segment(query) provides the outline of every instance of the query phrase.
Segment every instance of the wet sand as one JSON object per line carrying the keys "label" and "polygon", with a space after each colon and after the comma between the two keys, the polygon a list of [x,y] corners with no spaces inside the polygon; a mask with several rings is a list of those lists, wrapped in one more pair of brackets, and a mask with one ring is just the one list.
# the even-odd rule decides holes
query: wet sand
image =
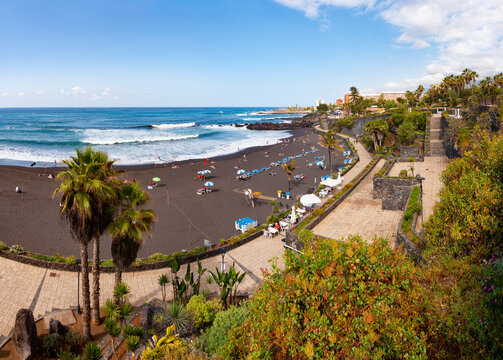
{"label": "wet sand", "polygon": [[[247,188],[260,192],[264,195],[291,207],[294,201],[277,199],[277,190],[288,191],[288,176],[280,166],[274,168],[275,176],[269,175],[270,170],[254,176],[246,181],[236,181],[236,167],[251,170],[264,167],[287,156],[298,155],[314,146],[319,150],[296,160],[297,169],[294,174],[305,174],[305,179],[298,181],[292,180],[293,199],[313,190],[315,176],[319,184],[320,176],[329,174],[328,169],[320,170],[316,166],[308,167],[306,161],[313,162],[315,156],[327,156],[327,151],[318,145],[318,136],[310,129],[295,129],[285,145],[279,144],[247,149],[239,153],[210,159],[206,166],[202,160],[178,162],[179,168],[173,169],[170,165],[148,165],[117,167],[126,170],[128,179],[135,179],[151,197],[146,206],[154,210],[158,218],[152,233],[152,238],[147,237],[139,252],[140,258],[159,252],[167,254],[184,249],[188,250],[203,246],[205,238],[216,244],[219,239],[241,234],[234,227],[234,220],[243,217],[250,217],[262,224],[273,210],[269,200],[259,199],[254,209],[248,205],[242,191]],[[19,244],[27,251],[49,255],[60,254],[66,256],[79,254],[78,245],[72,238],[67,225],[60,217],[59,197],[52,198],[53,191],[59,184],[58,180],[47,178],[50,172],[54,173],[59,169],[53,168],[41,169],[6,166],[0,166],[0,240],[9,245]],[[194,178],[197,172],[205,169],[213,171],[206,179],[215,183],[214,190],[209,194],[197,195],[196,191],[202,187],[202,182]],[[110,240],[107,234],[101,241],[102,258],[110,258]],[[334,170],[343,164],[343,156],[339,154],[331,157]],[[162,178],[158,186],[148,191],[147,186],[155,176]],[[17,194],[14,190],[16,186],[23,186],[24,194]],[[243,162],[245,153],[247,162]]]}

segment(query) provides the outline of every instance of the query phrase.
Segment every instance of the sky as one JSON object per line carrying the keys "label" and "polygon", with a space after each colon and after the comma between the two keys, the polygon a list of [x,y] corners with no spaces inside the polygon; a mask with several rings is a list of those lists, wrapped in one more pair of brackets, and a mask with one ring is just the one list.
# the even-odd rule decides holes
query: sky
{"label": "sky", "polygon": [[354,85],[364,94],[415,89],[420,83],[427,87],[451,73],[459,73],[467,67],[478,72],[482,77],[503,71],[503,1],[496,0],[192,0],[3,0],[0,6],[0,107],[90,106],[274,106],[313,105],[318,97],[330,103],[341,97]]}

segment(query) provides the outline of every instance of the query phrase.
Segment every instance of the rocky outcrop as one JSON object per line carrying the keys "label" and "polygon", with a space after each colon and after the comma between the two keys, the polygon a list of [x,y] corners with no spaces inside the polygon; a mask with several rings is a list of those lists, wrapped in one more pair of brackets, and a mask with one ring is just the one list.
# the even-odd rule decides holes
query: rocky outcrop
{"label": "rocky outcrop", "polygon": [[66,335],[67,331],[66,327],[58,320],[54,319],[50,319],[50,323],[49,330],[50,334],[55,333],[63,337]]}
{"label": "rocky outcrop", "polygon": [[20,309],[17,314],[13,331],[12,340],[19,355],[22,360],[27,360],[31,359],[35,356],[37,348],[37,331],[32,311],[28,309]]}
{"label": "rocky outcrop", "polygon": [[246,124],[246,128],[250,130],[287,130],[295,128],[309,128],[313,126],[316,122],[310,118],[306,119],[306,116],[300,120],[295,120],[290,123],[281,123],[263,122],[250,124]]}

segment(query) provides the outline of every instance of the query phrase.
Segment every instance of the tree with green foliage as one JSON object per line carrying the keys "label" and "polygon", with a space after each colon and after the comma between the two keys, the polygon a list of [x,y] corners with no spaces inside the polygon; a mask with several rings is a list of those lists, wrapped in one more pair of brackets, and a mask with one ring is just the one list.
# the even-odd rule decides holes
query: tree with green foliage
{"label": "tree with green foliage", "polygon": [[91,337],[91,330],[90,326],[91,314],[88,261],[88,243],[94,239],[93,264],[93,321],[99,323],[100,319],[99,314],[99,238],[107,228],[113,219],[117,197],[115,189],[117,183],[114,179],[118,175],[112,167],[113,161],[109,161],[105,153],[93,151],[89,146],[83,152],[76,148],[77,155],[63,161],[68,170],[60,172],[57,177],[63,181],[54,192],[53,197],[58,193],[62,193],[61,208],[61,215],[69,224],[73,238],[79,242],[82,262],[83,336],[88,341]]}
{"label": "tree with green foliage", "polygon": [[400,144],[403,145],[410,145],[414,143],[415,137],[415,128],[414,124],[410,121],[405,121],[405,122],[401,124],[398,130],[397,138]]}
{"label": "tree with green foliage", "polygon": [[291,189],[291,176],[292,176],[294,171],[299,167],[295,166],[295,161],[293,160],[285,164],[281,164],[281,166],[285,171],[288,176],[288,190],[290,193]]}
{"label": "tree with green foliage", "polygon": [[118,193],[120,213],[115,221],[110,226],[110,233],[112,240],[111,249],[114,265],[116,269],[115,276],[115,285],[119,284],[122,279],[122,272],[128,268],[136,258],[138,253],[139,248],[143,241],[145,232],[151,236],[151,227],[156,218],[154,211],[150,209],[146,209],[138,210],[137,207],[145,204],[148,199],[148,195],[139,189],[140,183],[133,184],[124,184],[119,188]]}
{"label": "tree with green foliage", "polygon": [[384,119],[378,118],[380,119],[373,120],[367,123],[365,127],[365,131],[373,142],[375,151],[379,151],[385,136],[388,131],[389,127],[388,123]]}
{"label": "tree with green foliage", "polygon": [[322,114],[326,114],[329,110],[329,106],[326,104],[322,103],[317,106],[317,111]]}
{"label": "tree with green foliage", "polygon": [[332,170],[331,153],[336,151],[337,150],[341,152],[345,151],[344,150],[339,144],[340,143],[340,139],[338,139],[336,135],[332,130],[329,130],[325,133],[321,133],[320,136],[320,140],[319,145],[323,146],[323,147],[327,148],[328,152],[329,164],[330,174],[332,174]]}

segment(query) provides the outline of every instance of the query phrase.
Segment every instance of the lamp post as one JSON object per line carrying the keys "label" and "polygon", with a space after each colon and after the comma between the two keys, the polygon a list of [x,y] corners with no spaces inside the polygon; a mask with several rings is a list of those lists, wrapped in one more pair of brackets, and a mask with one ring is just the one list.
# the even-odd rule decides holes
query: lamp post
{"label": "lamp post", "polygon": [[225,248],[221,248],[220,252],[221,254],[221,271],[224,272],[225,270],[225,264],[224,260],[225,254],[227,250]]}
{"label": "lamp post", "polygon": [[[77,314],[80,314],[81,310],[80,309],[80,301],[79,297],[80,291],[80,275],[81,267],[79,267],[78,270],[78,274],[77,291]],[[81,264],[81,259],[79,258],[80,259],[76,259],[76,264],[79,265]]]}
{"label": "lamp post", "polygon": [[422,177],[418,174],[417,173],[416,178],[420,184],[420,192],[421,210],[421,235],[423,232],[423,228],[422,226],[424,221],[423,214],[424,210],[423,209],[423,192],[422,183],[425,179],[426,178]]}

